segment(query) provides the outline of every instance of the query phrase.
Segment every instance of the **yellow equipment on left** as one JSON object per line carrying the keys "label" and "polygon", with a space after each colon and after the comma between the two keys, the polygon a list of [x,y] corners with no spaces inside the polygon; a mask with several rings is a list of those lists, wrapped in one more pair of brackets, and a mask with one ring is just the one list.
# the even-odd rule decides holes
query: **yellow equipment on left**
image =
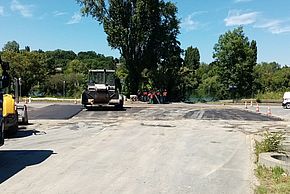
{"label": "yellow equipment on left", "polygon": [[15,104],[15,100],[11,94],[4,94],[3,97],[3,109],[4,127],[5,133],[11,135],[11,134],[15,134],[18,130],[18,117],[17,108]]}
{"label": "yellow equipment on left", "polygon": [[18,119],[17,110],[15,106],[15,102],[12,95],[7,94],[6,96],[4,93],[4,89],[8,88],[10,84],[10,77],[8,72],[9,70],[9,63],[7,62],[2,61],[1,56],[0,57],[0,63],[2,71],[2,75],[0,75],[0,146],[4,144],[4,133],[8,132],[9,133],[16,133],[18,129]]}

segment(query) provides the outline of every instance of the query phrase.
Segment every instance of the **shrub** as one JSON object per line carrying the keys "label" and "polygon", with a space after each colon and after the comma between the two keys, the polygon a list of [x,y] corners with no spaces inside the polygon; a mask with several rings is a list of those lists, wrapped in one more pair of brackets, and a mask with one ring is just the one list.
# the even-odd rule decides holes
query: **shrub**
{"label": "shrub", "polygon": [[272,133],[268,131],[266,131],[263,135],[263,139],[261,142],[255,141],[255,151],[257,158],[260,153],[269,152],[282,152],[283,150],[282,145],[282,141],[285,140],[285,133],[281,132]]}

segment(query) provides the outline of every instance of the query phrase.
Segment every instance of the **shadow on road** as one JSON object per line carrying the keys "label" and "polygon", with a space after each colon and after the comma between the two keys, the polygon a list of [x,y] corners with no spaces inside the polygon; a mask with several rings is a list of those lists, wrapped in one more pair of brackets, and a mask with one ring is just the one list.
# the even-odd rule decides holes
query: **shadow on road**
{"label": "shadow on road", "polygon": [[42,163],[44,161],[53,154],[53,150],[0,150],[0,184],[7,180],[18,173],[19,172],[29,166],[30,166]]}
{"label": "shadow on road", "polygon": [[22,138],[34,135],[38,135],[43,133],[43,132],[41,133],[40,131],[36,130],[19,130],[15,135],[7,137],[10,139],[17,138]]}
{"label": "shadow on road", "polygon": [[34,129],[28,130],[26,130],[26,127],[19,127],[17,133],[15,134],[5,134],[5,138],[12,139],[18,138],[22,138],[34,135],[42,135],[47,134],[43,131],[39,131]]}

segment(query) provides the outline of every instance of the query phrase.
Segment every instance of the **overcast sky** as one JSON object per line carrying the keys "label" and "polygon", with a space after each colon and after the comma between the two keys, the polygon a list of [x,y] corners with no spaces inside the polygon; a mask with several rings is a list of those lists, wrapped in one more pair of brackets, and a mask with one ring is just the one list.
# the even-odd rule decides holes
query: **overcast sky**
{"label": "overcast sky", "polygon": [[[217,42],[220,35],[240,25],[244,26],[244,30],[249,39],[257,41],[258,51],[258,62],[264,61],[268,62],[275,61],[283,65],[290,65],[290,0],[183,0],[174,0],[178,8],[178,16],[181,21],[181,33],[178,37],[184,50],[189,46],[199,47],[201,55],[201,60],[208,63],[213,61],[212,56],[214,44]],[[101,26],[95,21],[89,17],[81,17],[79,10],[80,9],[75,0],[0,0],[0,49],[8,41],[16,40],[22,49],[26,46],[30,46],[32,50],[53,50],[57,49],[72,50],[76,52],[83,51],[93,50],[99,53],[119,57],[118,51],[110,49],[107,45],[106,37]]]}

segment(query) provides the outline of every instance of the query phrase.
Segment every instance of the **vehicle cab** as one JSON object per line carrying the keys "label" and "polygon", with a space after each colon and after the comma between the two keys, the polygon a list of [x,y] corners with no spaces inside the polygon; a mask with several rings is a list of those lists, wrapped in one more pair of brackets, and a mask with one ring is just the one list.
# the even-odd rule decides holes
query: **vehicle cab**
{"label": "vehicle cab", "polygon": [[283,96],[283,98],[282,107],[286,109],[290,109],[290,92],[285,92]]}

